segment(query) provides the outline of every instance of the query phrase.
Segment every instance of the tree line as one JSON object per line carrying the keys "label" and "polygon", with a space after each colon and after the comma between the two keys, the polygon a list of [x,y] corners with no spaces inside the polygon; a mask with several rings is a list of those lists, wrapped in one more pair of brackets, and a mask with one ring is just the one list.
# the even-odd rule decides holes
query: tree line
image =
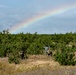
{"label": "tree line", "polygon": [[75,65],[76,63],[74,56],[75,57],[74,51],[75,53],[76,49],[76,33],[72,33],[72,32],[64,34],[55,34],[57,33],[53,34],[37,34],[37,32],[36,32],[33,34],[28,33],[24,34],[25,33],[11,34],[9,33],[7,29],[5,32],[5,30],[1,32],[0,33],[0,57],[8,57],[9,62],[12,63],[12,62],[17,64],[20,63],[20,59],[24,59],[28,57],[27,56],[28,54],[32,54],[33,56],[33,54],[37,55],[40,54],[44,54],[44,47],[46,46],[50,46],[51,51],[52,49],[54,59],[60,63],[60,64],[65,65]]}

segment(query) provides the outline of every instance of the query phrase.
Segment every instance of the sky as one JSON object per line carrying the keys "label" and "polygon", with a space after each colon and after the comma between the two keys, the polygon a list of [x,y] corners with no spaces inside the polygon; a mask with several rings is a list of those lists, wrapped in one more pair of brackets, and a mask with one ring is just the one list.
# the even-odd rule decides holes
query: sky
{"label": "sky", "polygon": [[61,13],[53,14],[52,16],[46,17],[42,19],[36,20],[38,21],[33,20],[33,23],[31,23],[28,25],[27,26],[25,25],[22,27],[17,28],[17,26],[20,26],[18,25],[22,26],[23,22],[24,22],[24,23],[33,18],[37,16],[43,15],[44,14],[48,12],[48,11],[52,12],[53,10],[60,9],[62,8],[62,10],[64,6],[65,8],[69,6],[70,9],[72,7],[70,6],[76,5],[76,0],[0,0],[0,31],[7,30],[7,29],[11,30],[8,32],[16,34],[21,32],[26,33],[33,33],[37,32],[39,34],[47,34],[62,33],[72,32],[76,32],[76,6],[73,6],[75,7],[71,9]]}

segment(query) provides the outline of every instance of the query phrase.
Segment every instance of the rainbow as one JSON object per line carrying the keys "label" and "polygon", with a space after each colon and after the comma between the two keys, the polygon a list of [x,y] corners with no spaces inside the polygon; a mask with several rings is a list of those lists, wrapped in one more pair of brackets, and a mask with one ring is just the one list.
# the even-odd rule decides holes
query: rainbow
{"label": "rainbow", "polygon": [[18,31],[20,29],[28,27],[29,25],[33,25],[35,23],[39,21],[47,18],[55,15],[61,14],[68,11],[73,9],[76,8],[76,4],[71,4],[73,5],[69,5],[58,8],[54,9],[50,11],[48,11],[38,15],[27,20],[24,20],[23,22],[16,25],[15,25],[9,29],[9,31],[10,33],[14,33]]}

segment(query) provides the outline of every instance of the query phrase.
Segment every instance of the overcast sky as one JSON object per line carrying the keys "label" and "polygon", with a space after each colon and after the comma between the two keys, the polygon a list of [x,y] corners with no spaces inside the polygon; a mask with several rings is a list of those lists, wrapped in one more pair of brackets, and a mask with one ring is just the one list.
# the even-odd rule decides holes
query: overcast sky
{"label": "overcast sky", "polygon": [[[76,0],[0,0],[0,31],[4,30],[5,29],[9,29],[14,26],[24,21],[25,20],[32,18],[33,16],[37,16],[37,15],[46,11],[47,11],[51,10],[50,11],[57,8],[62,8],[60,7],[71,5],[76,4]],[[67,11],[63,13],[57,15],[51,16],[42,20],[40,20],[26,27],[20,29],[13,33],[25,32],[24,33],[30,32],[31,33],[32,33],[36,32],[40,34],[44,34],[59,33],[74,32],[76,31],[76,6],[74,9]]]}

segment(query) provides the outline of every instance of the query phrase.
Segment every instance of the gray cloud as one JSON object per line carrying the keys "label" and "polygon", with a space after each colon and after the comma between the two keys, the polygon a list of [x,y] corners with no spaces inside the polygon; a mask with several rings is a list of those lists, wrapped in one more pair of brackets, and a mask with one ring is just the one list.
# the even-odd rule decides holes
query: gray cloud
{"label": "gray cloud", "polygon": [[[38,15],[46,12],[49,10],[51,10],[55,8],[55,9],[59,7],[60,9],[63,6],[70,5],[74,3],[75,5],[76,1],[76,0],[62,0],[64,1],[60,0],[32,0],[34,1],[30,0],[31,1],[27,0],[17,0],[9,1],[11,0],[3,1],[4,0],[0,1],[1,5],[0,3],[0,31],[4,29],[10,28],[15,25],[21,23],[23,21]],[[39,33],[50,33],[70,31],[75,31],[76,25],[76,9],[73,9],[64,13],[61,13],[61,14],[50,17],[43,20],[41,20],[37,22],[32,25],[27,26],[29,27],[23,28],[17,31],[18,32],[22,32],[22,31],[26,33],[27,32],[32,32],[32,33],[37,31]]]}

